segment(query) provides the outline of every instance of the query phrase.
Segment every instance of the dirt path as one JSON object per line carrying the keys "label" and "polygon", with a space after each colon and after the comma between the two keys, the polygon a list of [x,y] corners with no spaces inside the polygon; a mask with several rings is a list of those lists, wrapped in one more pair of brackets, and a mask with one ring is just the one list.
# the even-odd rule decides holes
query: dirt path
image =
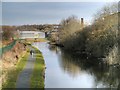
{"label": "dirt path", "polygon": [[[26,65],[19,75],[16,83],[16,88],[30,88],[30,79],[33,71],[35,59],[37,59],[31,55],[30,54]],[[30,50],[33,50],[35,52],[33,48],[30,48]]]}

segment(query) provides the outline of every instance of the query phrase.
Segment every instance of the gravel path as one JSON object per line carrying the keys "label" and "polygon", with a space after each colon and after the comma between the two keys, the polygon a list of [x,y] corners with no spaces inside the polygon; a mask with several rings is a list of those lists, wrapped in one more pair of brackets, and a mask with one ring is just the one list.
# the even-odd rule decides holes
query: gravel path
{"label": "gravel path", "polygon": [[[16,83],[16,88],[30,88],[30,79],[33,71],[35,59],[37,59],[31,55],[29,55],[29,57],[27,61],[26,65],[19,75]],[[30,48],[30,50],[33,50],[35,52],[33,48]]]}

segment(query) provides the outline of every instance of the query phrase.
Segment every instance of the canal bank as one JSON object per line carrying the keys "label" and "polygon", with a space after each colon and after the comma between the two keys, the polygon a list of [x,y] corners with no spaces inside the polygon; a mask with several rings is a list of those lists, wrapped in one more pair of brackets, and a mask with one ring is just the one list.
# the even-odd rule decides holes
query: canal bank
{"label": "canal bank", "polygon": [[9,69],[5,77],[5,82],[1,82],[3,83],[2,86],[2,90],[6,89],[7,88],[15,88],[16,86],[16,81],[19,74],[23,69],[27,61],[29,54],[29,50],[26,50],[26,51],[23,56],[19,59],[19,63],[18,61],[15,66],[11,68],[10,67],[10,71]]}
{"label": "canal bank", "polygon": [[44,86],[45,72],[45,64],[43,56],[41,51],[37,48],[33,46],[35,53],[35,55],[33,57],[37,58],[35,60],[32,76],[31,74],[30,84],[31,88],[44,88],[45,84]]}
{"label": "canal bank", "polygon": [[12,48],[11,45],[9,49],[8,47],[4,53],[3,53],[1,58],[0,59],[1,67],[1,71],[2,71],[0,76],[0,80],[2,80],[2,83],[1,84],[7,83],[6,82],[9,78],[7,77],[12,77],[12,76],[16,75],[16,73],[13,75],[11,75],[15,72],[11,72],[16,70],[13,70],[17,68],[17,63],[19,66],[19,64],[22,58],[24,62],[24,55],[26,58],[26,54],[28,53],[26,53],[28,49],[27,48],[25,45],[18,40],[17,40],[15,44],[12,44]]}
{"label": "canal bank", "polygon": [[32,46],[30,46],[30,52],[32,51],[31,55],[29,55],[29,58],[28,58],[26,66],[25,66],[19,75],[16,82],[16,88],[44,88],[44,71],[45,67],[44,60],[42,56],[42,53],[36,48]]}
{"label": "canal bank", "polygon": [[[44,73],[45,65],[44,60],[42,56],[42,53],[36,48],[32,46],[27,44],[28,48],[25,55],[22,57],[21,58],[14,68],[13,67],[11,71],[9,71],[9,72],[6,78],[7,78],[5,83],[3,83],[2,89],[5,90],[3,89],[10,88],[44,88]],[[32,50],[33,52],[32,56],[31,54],[30,56],[30,51]],[[29,47],[33,48],[33,49],[29,49],[31,48]]]}

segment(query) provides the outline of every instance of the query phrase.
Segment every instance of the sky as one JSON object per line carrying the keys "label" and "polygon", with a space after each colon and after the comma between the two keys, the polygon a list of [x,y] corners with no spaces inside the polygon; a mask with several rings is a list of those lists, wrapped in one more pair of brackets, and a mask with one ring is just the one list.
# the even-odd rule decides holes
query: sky
{"label": "sky", "polygon": [[0,0],[3,2],[114,2],[112,1],[117,2],[120,0]]}
{"label": "sky", "polygon": [[[60,23],[61,20],[66,18],[72,15],[74,15],[78,17],[80,20],[80,18],[84,18],[84,21],[88,23],[90,23],[94,14],[99,10],[105,5],[108,3],[106,2],[23,2],[19,0],[17,1],[19,2],[12,2],[16,0],[11,0],[11,2],[7,2],[9,1],[8,0],[4,0],[2,3],[2,25],[15,25],[32,24],[56,24]],[[28,0],[31,1],[33,0]]]}

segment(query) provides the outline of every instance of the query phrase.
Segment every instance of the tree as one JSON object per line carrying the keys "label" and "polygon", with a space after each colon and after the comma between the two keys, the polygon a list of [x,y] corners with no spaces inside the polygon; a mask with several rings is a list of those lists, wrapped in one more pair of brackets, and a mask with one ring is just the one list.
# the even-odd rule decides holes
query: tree
{"label": "tree", "polygon": [[2,35],[2,39],[5,40],[9,40],[13,38],[15,34],[15,30],[16,32],[15,27],[11,26],[2,26],[2,32],[3,30]]}
{"label": "tree", "polygon": [[74,33],[75,35],[75,32],[79,31],[81,27],[80,28],[80,23],[79,19],[76,18],[78,17],[72,16],[68,17],[68,18],[61,21],[60,26],[59,35],[60,43],[65,44],[66,43],[67,45],[66,41],[67,43],[67,40],[71,39],[72,41],[72,37],[71,37]]}

